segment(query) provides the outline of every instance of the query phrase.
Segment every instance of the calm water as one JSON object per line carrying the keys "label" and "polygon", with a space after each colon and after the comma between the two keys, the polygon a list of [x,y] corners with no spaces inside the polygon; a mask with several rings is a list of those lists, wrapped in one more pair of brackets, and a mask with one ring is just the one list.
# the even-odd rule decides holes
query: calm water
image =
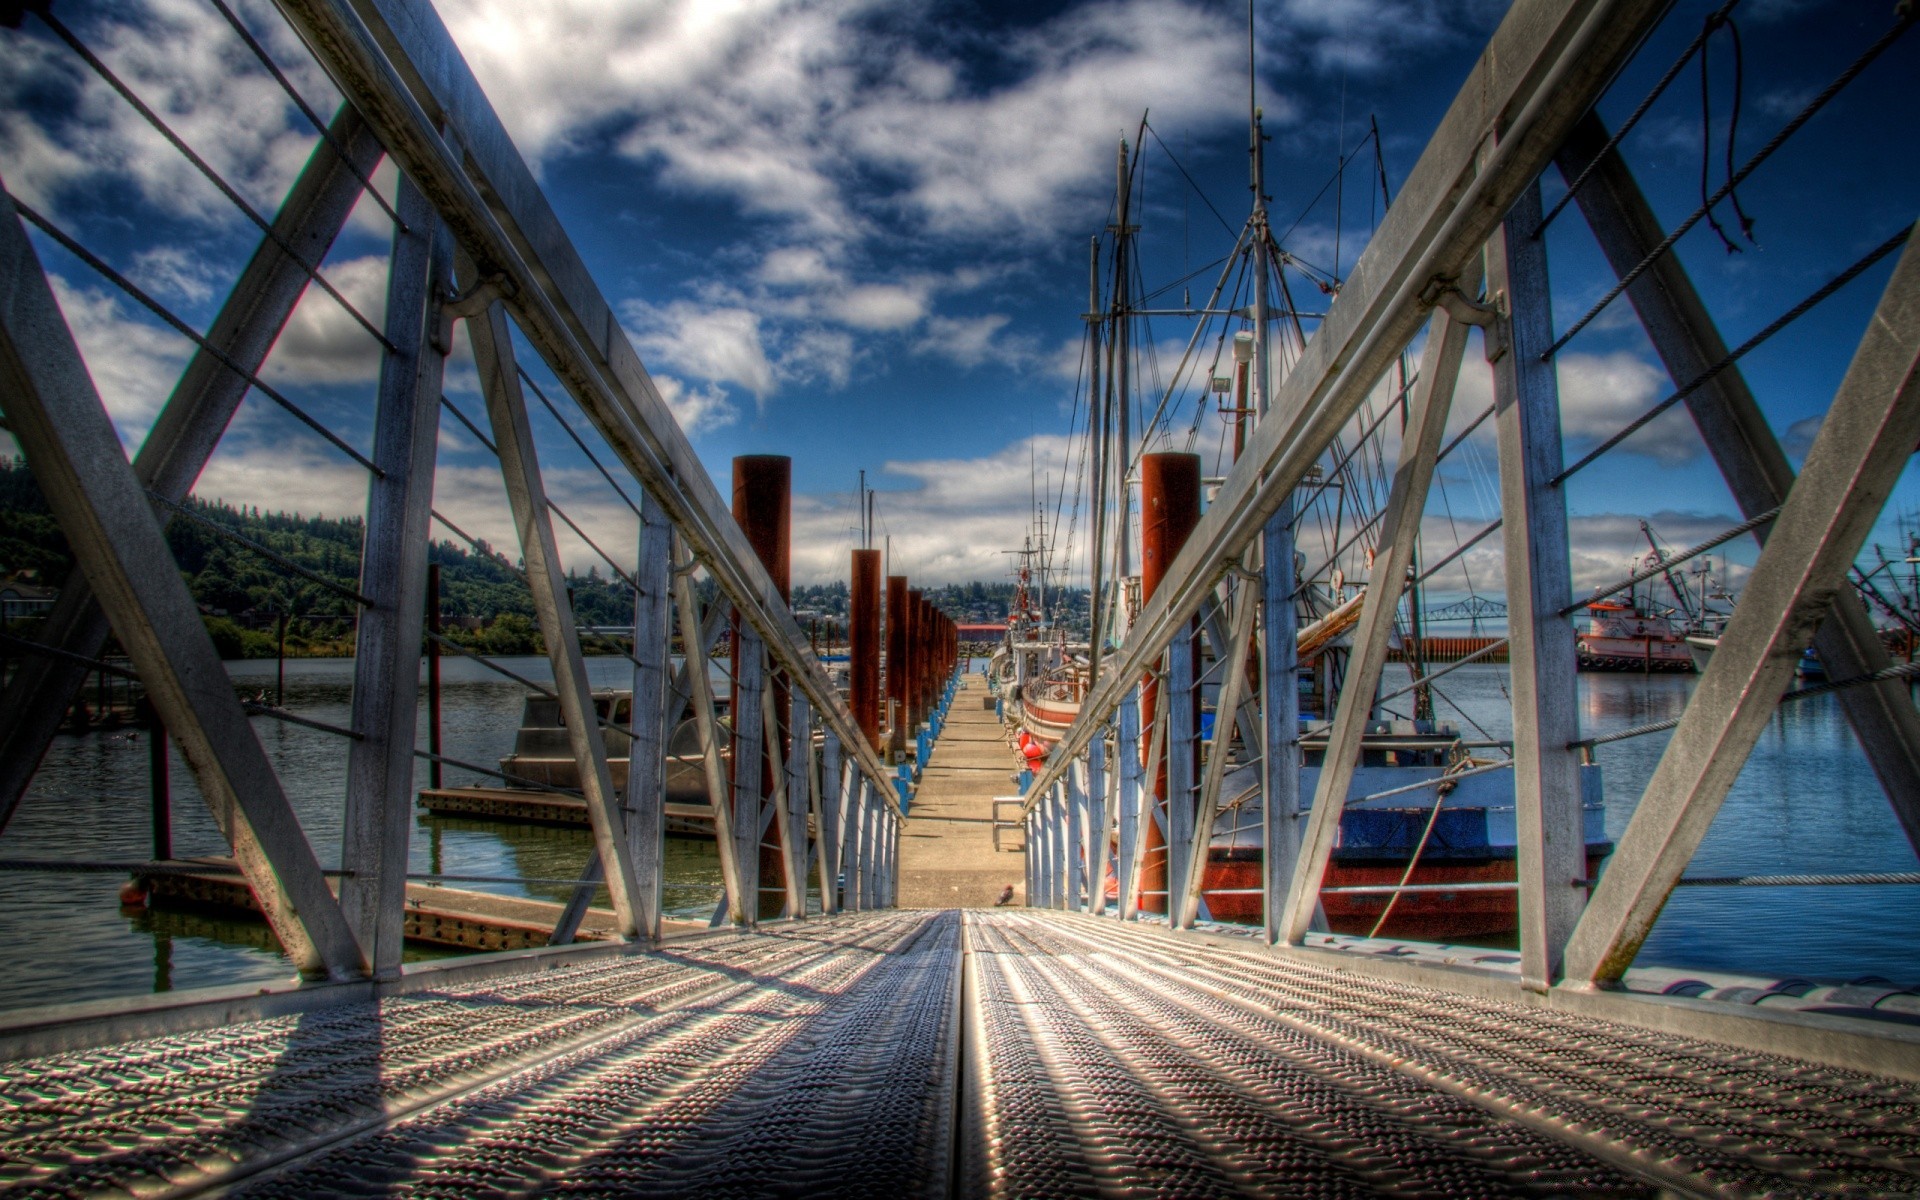
{"label": "calm water", "polygon": [[[121,876],[0,874],[0,937],[8,945],[42,952],[16,953],[0,981],[0,1008],[289,977],[289,970],[264,926],[167,913],[122,914],[115,899]],[[1770,724],[1689,871],[1693,874],[1915,870],[1913,856],[1831,696],[1787,706]],[[1639,962],[1754,974],[1846,979],[1869,974],[1920,985],[1920,887],[1680,889],[1666,908]],[[0,845],[0,857],[139,859],[148,857],[147,746],[140,737],[60,737]],[[433,819],[418,813],[411,845],[412,870],[564,879],[577,875],[591,850],[588,832]],[[337,860],[346,754],[334,736],[258,718],[254,723],[323,862]],[[488,765],[511,749],[524,689],[467,661],[444,662],[446,754]],[[1697,678],[1693,676],[1581,675],[1582,730],[1596,734],[1677,716]],[[1602,747],[1610,835],[1618,837],[1668,738],[1661,734]],[[288,707],[320,720],[347,725],[352,664],[337,659],[288,662]],[[718,895],[719,867],[710,842],[668,842],[668,909],[676,916],[705,918]],[[1510,734],[1504,667],[1475,663],[1442,679],[1439,689],[1495,738]],[[172,769],[177,854],[213,854],[226,850],[178,759]],[[237,686],[248,693],[273,686],[273,662],[230,663]],[[631,669],[623,659],[589,659],[596,686],[624,689]],[[561,899],[561,887],[464,884],[478,890]],[[550,679],[545,659],[527,658],[505,664],[531,679]],[[1439,714],[1475,737],[1472,728],[1442,701]],[[447,783],[485,782],[449,768]],[[427,765],[419,763],[415,783],[425,786]]]}
{"label": "calm water", "polygon": [[[17,954],[0,979],[0,1008],[240,982],[285,980],[291,972],[265,925],[162,912],[122,913],[115,898],[124,876],[0,873],[0,945],[57,948],[57,953]],[[15,818],[0,839],[0,858],[143,860],[151,855],[146,735],[95,734],[57,738]],[[577,878],[592,850],[589,831],[434,818],[417,810],[410,852],[410,871],[556,879]],[[338,865],[347,753],[342,738],[265,718],[252,721],[324,866]],[[447,756],[490,766],[512,749],[526,691],[469,660],[443,658],[443,746]],[[669,839],[666,852],[667,910],[671,916],[706,919],[719,895],[720,870],[712,843]],[[341,726],[350,725],[351,660],[289,660],[286,706],[302,715]],[[177,752],[170,763],[176,855],[225,854],[227,849]],[[237,688],[246,695],[274,688],[274,661],[228,663]],[[623,659],[587,659],[595,687],[630,687],[631,665]],[[568,889],[558,886],[462,883],[461,888],[561,901]],[[530,679],[551,682],[549,663],[543,658],[503,659],[503,665]],[[497,783],[448,767],[443,782],[450,785]],[[428,745],[424,693],[417,745]],[[416,761],[415,787],[427,786],[427,763]],[[610,903],[603,888],[594,903]]]}
{"label": "calm water", "polygon": [[[1782,705],[1765,731],[1687,872],[1694,876],[1915,871],[1915,857],[1832,695]],[[1920,886],[1677,888],[1637,960],[1640,965],[1678,966],[1759,975],[1847,979],[1874,974],[1901,984],[1920,986]],[[1583,735],[1592,736],[1678,717],[1699,676],[1581,673],[1579,718]],[[1595,752],[1605,778],[1608,836],[1619,838],[1669,739],[1665,732],[1601,746]],[[1459,711],[1463,710],[1496,739],[1512,734],[1503,665],[1469,664],[1439,682],[1440,689],[1458,708],[1436,699],[1437,716],[1476,736]],[[1396,688],[1407,679],[1403,668],[1390,666]]]}

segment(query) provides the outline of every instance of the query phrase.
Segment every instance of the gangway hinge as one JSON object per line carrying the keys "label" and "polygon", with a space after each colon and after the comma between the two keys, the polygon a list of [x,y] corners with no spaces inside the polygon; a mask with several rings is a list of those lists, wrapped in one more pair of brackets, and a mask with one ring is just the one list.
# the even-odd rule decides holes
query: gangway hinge
{"label": "gangway hinge", "polygon": [[1421,293],[1421,300],[1424,304],[1441,308],[1453,319],[1463,324],[1481,327],[1486,345],[1486,361],[1497,363],[1510,349],[1510,333],[1504,292],[1496,291],[1483,303],[1471,299],[1460,290],[1455,279],[1436,276]]}

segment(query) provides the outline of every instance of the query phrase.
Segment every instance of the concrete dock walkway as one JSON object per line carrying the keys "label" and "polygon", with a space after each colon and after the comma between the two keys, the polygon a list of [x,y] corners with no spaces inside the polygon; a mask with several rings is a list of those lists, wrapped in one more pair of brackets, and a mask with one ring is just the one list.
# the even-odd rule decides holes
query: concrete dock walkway
{"label": "concrete dock walkway", "polygon": [[965,675],[913,798],[900,847],[899,906],[910,908],[964,908],[993,906],[1009,884],[1015,889],[1012,904],[1024,904],[1024,859],[1019,831],[1003,833],[1004,850],[995,851],[992,837],[993,797],[1017,794],[1014,778],[1020,765],[990,704],[987,680],[976,674]]}

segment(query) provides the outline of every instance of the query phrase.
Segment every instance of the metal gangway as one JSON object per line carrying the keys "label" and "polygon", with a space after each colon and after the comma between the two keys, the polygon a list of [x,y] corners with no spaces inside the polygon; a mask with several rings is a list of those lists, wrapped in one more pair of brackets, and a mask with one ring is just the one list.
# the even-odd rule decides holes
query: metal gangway
{"label": "metal gangway", "polygon": [[[1623,988],[1626,970],[1811,643],[1904,828],[1920,846],[1920,718],[1845,575],[1920,435],[1920,262],[1901,230],[1747,345],[1726,348],[1594,107],[1667,10],[1658,0],[1523,0],[1507,15],[1235,466],[1027,795],[1027,908],[967,912],[893,909],[904,814],[884,765],[812,654],[767,568],[699,463],[535,180],[432,9],[398,0],[276,0],[345,101],[277,215],[224,309],[196,352],[146,445],[125,455],[26,233],[30,225],[168,320],[165,308],[45,214],[0,196],[0,380],[8,424],[84,567],[0,703],[0,818],[13,813],[60,715],[113,630],[231,842],[235,863],[304,979],[32,1010],[0,1021],[0,1186],[21,1194],[1278,1195],[1892,1195],[1920,1190],[1920,1035],[1880,988],[1826,989],[1823,1005],[1744,1004]],[[1323,772],[1311,805],[1300,795],[1290,506],[1309,469],[1423,327],[1427,339],[1372,578],[1404,580],[1470,328],[1480,328],[1494,372],[1503,515],[1468,544],[1499,533],[1506,550],[1521,931],[1510,963],[1314,938],[1315,903],[1388,647],[1399,588],[1368,589]],[[345,831],[335,894],[248,719],[307,720],[236,696],[162,538],[247,392],[302,415],[259,372],[299,298],[382,157],[400,169],[383,349],[372,454],[307,421],[370,477],[351,725]],[[401,965],[416,724],[434,446],[444,408],[499,455],[597,850],[547,948]],[[1603,877],[1587,880],[1576,774],[1586,753],[1575,703],[1566,504],[1553,353],[1619,296],[1632,303],[1676,384],[1656,413],[1684,403],[1747,518],[1723,536],[1765,539],[1745,595]],[[527,414],[543,369],[610,451],[609,487],[638,483],[630,782],[614,789],[562,571]],[[1885,257],[1894,272],[1798,478],[1739,375],[1740,356]],[[667,937],[661,903],[664,735],[691,711],[718,819],[726,898],[711,930]],[[1262,772],[1264,926],[1236,930],[1204,921],[1201,867],[1235,740]],[[1590,222],[1621,284],[1556,338],[1539,229],[1571,204]],[[488,402],[485,433],[440,395],[451,322],[465,321]],[[705,655],[733,624],[734,784],[725,778]],[[1143,730],[1140,688],[1192,695],[1217,674],[1222,718],[1202,746],[1193,704],[1163,703]],[[592,888],[605,881],[618,939],[568,945]],[[1555,167],[1572,181],[1570,201],[1543,213],[1537,179]],[[78,54],[112,75],[47,5],[26,6]],[[1905,7],[1836,89],[1912,26]],[[759,753],[775,756],[770,795],[742,767]],[[1142,883],[1150,849],[1163,873],[1157,904]]]}

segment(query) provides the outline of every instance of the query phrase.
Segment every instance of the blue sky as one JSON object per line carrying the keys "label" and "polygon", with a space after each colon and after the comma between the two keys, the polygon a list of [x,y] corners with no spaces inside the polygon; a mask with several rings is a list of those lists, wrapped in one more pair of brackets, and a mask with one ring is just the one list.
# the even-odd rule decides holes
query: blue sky
{"label": "blue sky", "polygon": [[[1246,210],[1246,6],[1174,0],[1036,4],[772,0],[695,3],[480,0],[439,9],[705,461],[723,483],[735,453],[794,456],[796,577],[844,578],[856,471],[867,469],[899,569],[927,581],[998,576],[1023,531],[1032,478],[1068,472],[1089,237],[1109,219],[1115,147],[1149,115],[1142,240],[1149,285],[1171,280],[1224,254]],[[1319,201],[1342,147],[1352,151],[1377,119],[1389,187],[1403,180],[1505,6],[1468,0],[1258,0],[1259,60],[1275,221],[1292,251],[1324,272],[1347,271],[1381,210],[1371,149]],[[251,226],[38,23],[0,34],[0,180],[204,329],[256,238]],[[1920,211],[1913,112],[1920,38],[1910,34],[1740,189],[1756,240],[1730,255],[1703,223],[1678,249],[1735,345]],[[120,0],[58,12],[261,210],[270,213],[313,145],[312,131],[205,0]],[[1682,415],[1662,420],[1569,485],[1579,582],[1619,575],[1645,516],[1676,546],[1734,521],[1732,504]],[[1742,161],[1890,23],[1890,3],[1747,0],[1736,9],[1745,67],[1735,162]],[[43,238],[37,242],[101,389],[130,445],[142,437],[188,347]],[[341,514],[363,503],[364,482],[346,460],[257,397],[249,401],[200,488],[235,502]],[[1889,259],[1744,364],[1777,432],[1803,453],[1891,266]],[[368,442],[375,345],[331,299],[310,293],[266,372],[356,445]],[[1559,363],[1571,455],[1671,390],[1623,302],[1570,345]],[[1663,221],[1675,224],[1699,202],[1701,82],[1690,67],[1625,145]],[[449,420],[435,504],[503,545],[512,541],[494,464]],[[536,425],[554,493],[619,559],[633,519],[541,411]],[[1490,450],[1478,441],[1447,464],[1429,519],[1432,555],[1491,514]],[[1548,233],[1557,326],[1567,326],[1611,281],[1575,211]],[[377,320],[389,226],[366,202],[327,262],[328,278]],[[1708,4],[1681,2],[1600,108],[1616,124],[1698,29]],[[267,3],[234,6],[317,110],[330,113],[338,96]],[[1720,184],[1734,60],[1726,34],[1713,43],[1713,186]],[[1498,546],[1484,546],[1448,588],[1498,591]],[[1486,403],[1485,365],[1470,353],[1456,408],[1464,418]],[[447,393],[478,418],[471,369],[456,355]],[[1185,341],[1184,324],[1155,322],[1161,347]],[[585,570],[592,556],[568,537],[569,564]],[[1910,480],[1889,507],[1920,508]],[[1328,299],[1294,279],[1303,309]]]}

